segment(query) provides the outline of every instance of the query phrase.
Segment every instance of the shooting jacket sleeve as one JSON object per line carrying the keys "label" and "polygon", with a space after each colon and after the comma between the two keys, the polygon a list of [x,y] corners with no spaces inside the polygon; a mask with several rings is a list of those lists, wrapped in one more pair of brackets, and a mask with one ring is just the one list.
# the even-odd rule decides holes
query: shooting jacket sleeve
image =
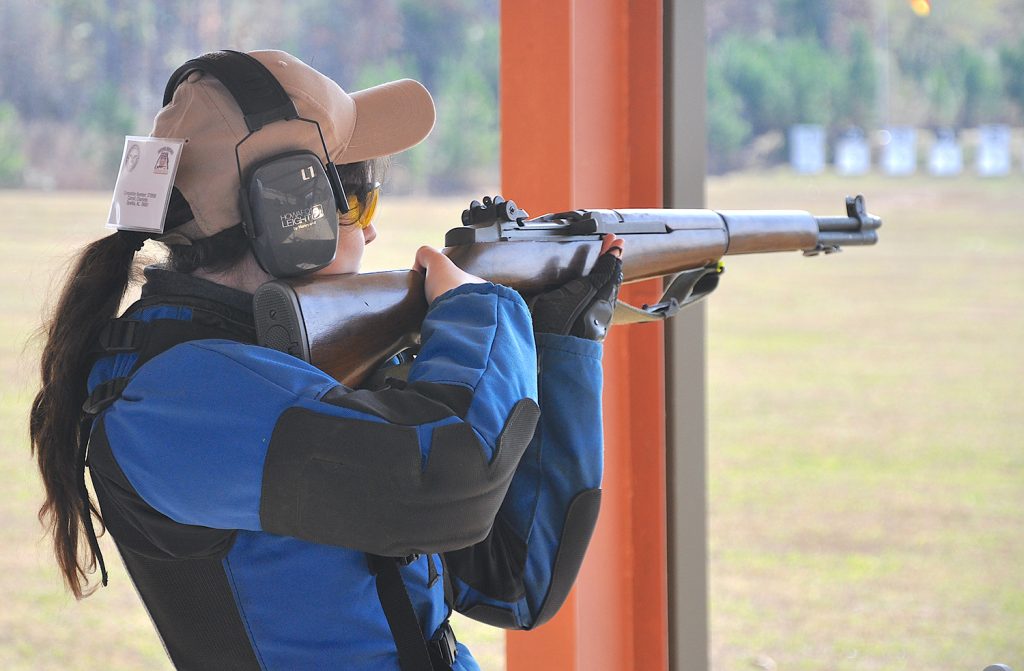
{"label": "shooting jacket sleeve", "polygon": [[421,351],[407,381],[379,391],[352,391],[302,360],[267,349],[228,341],[208,340],[183,343],[150,360],[135,373],[120,397],[100,418],[115,466],[148,506],[179,523],[216,528],[262,531],[388,556],[441,552],[471,545],[485,539],[537,423],[536,355],[530,315],[517,293],[499,285],[473,284],[454,289],[435,300],[423,325]]}
{"label": "shooting jacket sleeve", "polygon": [[452,584],[454,607],[470,617],[504,628],[529,629],[550,619],[565,600],[577,574],[597,518],[603,465],[603,442],[601,416],[602,371],[600,362],[601,344],[573,337],[538,333],[537,338],[541,417],[538,428],[520,463],[491,532],[483,542],[462,550],[446,553],[445,558]]}

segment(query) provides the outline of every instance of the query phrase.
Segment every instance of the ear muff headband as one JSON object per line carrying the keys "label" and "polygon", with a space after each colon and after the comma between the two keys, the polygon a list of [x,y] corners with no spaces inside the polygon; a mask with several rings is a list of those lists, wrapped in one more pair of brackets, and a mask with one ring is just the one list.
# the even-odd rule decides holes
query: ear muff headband
{"label": "ear muff headband", "polygon": [[299,117],[293,102],[280,83],[262,63],[245,53],[229,50],[209,53],[190,60],[181,66],[171,75],[164,92],[163,105],[169,104],[177,87],[194,71],[201,71],[213,75],[226,87],[240,108],[249,132],[255,132],[273,121],[295,119]]}

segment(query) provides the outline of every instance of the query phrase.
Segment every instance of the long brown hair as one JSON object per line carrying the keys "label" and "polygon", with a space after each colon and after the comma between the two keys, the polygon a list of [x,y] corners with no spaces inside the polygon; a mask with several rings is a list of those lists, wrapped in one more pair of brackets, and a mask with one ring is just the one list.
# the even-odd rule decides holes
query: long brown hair
{"label": "long brown hair", "polygon": [[[92,351],[102,328],[116,315],[132,276],[139,235],[118,232],[87,245],[72,266],[51,315],[40,329],[45,342],[41,357],[41,387],[32,404],[30,416],[30,439],[45,487],[45,497],[38,516],[53,538],[55,557],[67,587],[78,599],[91,595],[97,587],[89,587],[89,576],[97,570],[97,548],[90,541],[93,515],[103,526],[100,512],[85,490],[80,462],[88,437],[82,430],[82,407],[87,395],[87,379],[95,358]],[[198,269],[220,271],[236,266],[249,252],[250,245],[240,225],[186,245],[170,245],[169,266],[179,272],[190,273]],[[387,167],[386,158],[337,166],[347,191],[354,193],[358,186],[382,181]],[[192,213],[184,199],[168,213],[167,230],[192,218]]]}
{"label": "long brown hair", "polygon": [[86,590],[88,575],[96,570],[96,556],[81,536],[87,515],[99,514],[94,502],[82,498],[76,464],[86,437],[81,435],[82,405],[86,398],[86,382],[93,360],[91,349],[104,325],[115,316],[130,279],[135,249],[127,236],[117,232],[87,245],[71,269],[51,316],[42,328],[46,342],[41,357],[41,387],[32,404],[30,416],[30,437],[45,487],[45,498],[38,515],[53,537],[55,556],[66,583],[77,599],[91,594],[96,588]]}

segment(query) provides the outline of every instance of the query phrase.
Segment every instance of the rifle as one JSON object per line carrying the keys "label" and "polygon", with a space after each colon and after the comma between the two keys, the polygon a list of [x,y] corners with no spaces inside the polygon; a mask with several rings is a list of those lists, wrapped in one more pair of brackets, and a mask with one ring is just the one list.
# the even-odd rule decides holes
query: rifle
{"label": "rifle", "polygon": [[[612,323],[633,323],[669,318],[681,308],[707,296],[717,286],[724,255],[801,250],[807,256],[840,251],[842,246],[875,245],[881,220],[867,213],[862,196],[846,197],[846,217],[816,217],[806,212],[776,210],[720,211],[689,209],[595,209],[553,213],[532,219],[513,202],[497,197],[472,202],[462,214],[463,226],[447,231],[443,253],[466,272],[517,290],[525,296],[535,295],[589,272],[597,258],[603,234],[616,234],[629,242],[622,266],[625,283],[675,274],[659,303],[637,307],[619,303]],[[423,291],[423,275],[409,269],[380,272],[273,280],[261,286],[254,295],[254,310],[259,344],[302,358],[350,387],[355,387],[383,362],[418,343],[420,326],[428,309]]]}

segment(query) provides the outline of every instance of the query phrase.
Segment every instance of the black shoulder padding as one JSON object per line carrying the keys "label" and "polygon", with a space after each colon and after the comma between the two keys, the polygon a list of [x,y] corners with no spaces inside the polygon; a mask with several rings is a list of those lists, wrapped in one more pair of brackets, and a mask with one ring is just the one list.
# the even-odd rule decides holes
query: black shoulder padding
{"label": "black shoulder padding", "polygon": [[446,553],[445,560],[449,571],[460,580],[487,597],[509,602],[518,600],[525,592],[524,575],[527,550],[526,542],[517,535],[500,513],[488,535],[482,542],[460,550]]}
{"label": "black shoulder padding", "polygon": [[534,400],[524,398],[514,406],[497,442],[495,457],[489,463],[472,427],[462,422],[433,429],[429,459],[424,467],[416,427],[330,416],[295,407],[283,412],[273,432],[265,461],[260,512],[264,531],[386,556],[444,552],[467,547],[486,538],[520,459],[533,434],[540,412]]}
{"label": "black shoulder padding", "polygon": [[321,400],[339,406],[378,416],[394,424],[412,426],[437,421],[453,415],[464,419],[472,400],[472,390],[461,385],[424,382],[406,384],[403,389],[389,388],[378,391],[363,390],[351,391],[340,385],[323,396]]}
{"label": "black shoulder padding", "polygon": [[570,504],[566,517],[552,573],[550,587],[529,630],[545,623],[555,615],[565,601],[573,585],[578,574],[597,521],[601,498],[601,489],[590,489],[579,493]]}

